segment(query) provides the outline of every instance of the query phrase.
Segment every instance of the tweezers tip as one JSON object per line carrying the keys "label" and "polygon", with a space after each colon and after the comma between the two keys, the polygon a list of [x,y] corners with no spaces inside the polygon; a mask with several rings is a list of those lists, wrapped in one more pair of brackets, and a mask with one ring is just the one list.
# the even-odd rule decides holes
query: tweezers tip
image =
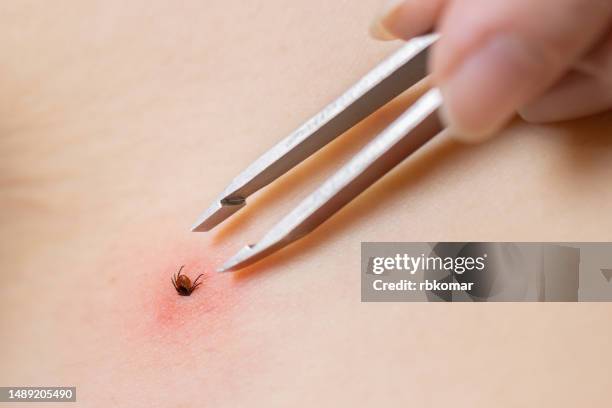
{"label": "tweezers tip", "polygon": [[234,256],[228,260],[222,265],[216,269],[217,274],[218,273],[225,273],[230,272],[235,270],[235,265],[236,267],[237,263],[233,261]]}
{"label": "tweezers tip", "polygon": [[246,205],[245,199],[234,199],[232,200],[225,198],[216,201],[201,215],[191,229],[192,232],[202,232],[209,231],[229,217],[241,208]]}
{"label": "tweezers tip", "polygon": [[204,228],[202,224],[204,223],[198,221],[196,224],[192,225],[191,230],[190,228],[191,232],[204,232],[208,230]]}
{"label": "tweezers tip", "polygon": [[220,202],[216,201],[203,213],[198,217],[197,221],[193,225],[191,229],[192,232],[203,232],[208,231],[213,228],[216,224],[212,222],[215,215],[219,210],[222,206]]}
{"label": "tweezers tip", "polygon": [[254,245],[247,245],[241,249],[231,257],[224,262],[223,265],[217,268],[217,272],[221,273],[233,271],[240,269],[250,263],[249,261],[254,254],[253,249]]}

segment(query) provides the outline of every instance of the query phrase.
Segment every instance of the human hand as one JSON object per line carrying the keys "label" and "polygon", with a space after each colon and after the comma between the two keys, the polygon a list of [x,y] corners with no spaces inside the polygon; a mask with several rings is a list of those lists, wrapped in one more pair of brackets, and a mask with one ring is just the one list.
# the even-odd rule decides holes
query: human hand
{"label": "human hand", "polygon": [[455,136],[466,141],[479,141],[496,132],[518,111],[523,118],[531,122],[547,122],[571,119],[612,109],[612,0],[394,0],[389,3],[372,25],[372,36],[381,39],[408,39],[434,29],[443,35],[433,49],[430,65],[434,82],[441,88],[445,103],[443,117]]}

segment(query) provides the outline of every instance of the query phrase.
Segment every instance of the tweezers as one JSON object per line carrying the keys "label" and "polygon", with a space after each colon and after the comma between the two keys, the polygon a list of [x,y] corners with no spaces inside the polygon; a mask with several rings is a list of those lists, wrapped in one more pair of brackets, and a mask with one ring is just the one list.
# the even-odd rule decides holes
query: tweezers
{"label": "tweezers", "polygon": [[[271,183],[320,149],[425,77],[427,73],[427,59],[431,45],[437,41],[439,34],[429,34],[411,40],[369,72],[337,99],[265,153],[238,175],[192,227],[192,231],[209,231],[246,205],[246,198]],[[238,270],[262,259],[306,235],[328,219],[344,206],[444,129],[437,115],[443,100],[438,89],[434,88],[427,92],[360,151],[345,165],[300,203],[255,244],[245,246],[219,268],[220,272]]]}

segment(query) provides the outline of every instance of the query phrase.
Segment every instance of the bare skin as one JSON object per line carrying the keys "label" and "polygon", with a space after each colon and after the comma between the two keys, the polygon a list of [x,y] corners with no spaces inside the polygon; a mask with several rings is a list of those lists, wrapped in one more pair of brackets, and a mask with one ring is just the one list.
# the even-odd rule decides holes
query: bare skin
{"label": "bare skin", "polygon": [[[281,1],[231,3],[220,1],[176,3],[168,1],[70,1],[51,4],[16,2],[1,6],[0,129],[0,252],[3,280],[0,290],[2,385],[76,385],[82,406],[242,406],[385,405],[399,401],[425,407],[453,403],[465,406],[607,406],[609,373],[610,304],[360,304],[359,253],[360,241],[517,240],[587,241],[612,240],[612,116],[608,114],[552,126],[533,126],[517,121],[484,146],[466,146],[443,138],[399,168],[311,235],[275,256],[240,274],[215,274],[212,269],[244,244],[256,240],[278,218],[402,111],[419,92],[415,89],[250,201],[237,217],[213,234],[190,233],[188,228],[227,182],[253,159],[340,92],[400,44],[370,41],[366,28],[378,2],[296,2],[289,8]],[[182,264],[192,277],[205,273],[192,296],[179,296],[169,280]]]}

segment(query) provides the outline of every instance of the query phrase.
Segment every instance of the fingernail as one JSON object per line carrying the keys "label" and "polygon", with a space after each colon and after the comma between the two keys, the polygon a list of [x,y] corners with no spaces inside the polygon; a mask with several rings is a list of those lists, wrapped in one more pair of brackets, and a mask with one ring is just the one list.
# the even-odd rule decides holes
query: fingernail
{"label": "fingernail", "polygon": [[474,51],[455,68],[443,78],[437,78],[443,95],[445,107],[441,110],[441,118],[449,127],[449,133],[464,141],[477,142],[486,139],[498,131],[515,113],[517,109],[533,91],[534,86],[533,82],[543,67],[538,67],[529,51],[520,40],[506,35],[494,37],[482,46]]}
{"label": "fingernail", "polygon": [[392,33],[389,29],[389,22],[393,20],[393,16],[398,7],[404,0],[389,0],[385,5],[377,17],[375,18],[370,27],[370,32],[371,36],[377,39],[386,41],[391,40],[397,39],[397,36]]}

